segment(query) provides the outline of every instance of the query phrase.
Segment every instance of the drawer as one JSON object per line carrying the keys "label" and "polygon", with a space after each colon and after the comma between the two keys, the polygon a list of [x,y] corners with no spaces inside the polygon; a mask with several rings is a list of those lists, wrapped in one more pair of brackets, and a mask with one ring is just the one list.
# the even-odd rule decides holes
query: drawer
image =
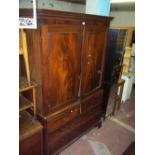
{"label": "drawer", "polygon": [[51,132],[57,129],[70,121],[79,115],[80,115],[80,105],[78,104],[74,106],[64,110],[58,113],[53,115],[52,117],[47,120],[47,128],[48,132]]}
{"label": "drawer", "polygon": [[101,107],[97,106],[92,110],[90,111],[85,114],[82,115],[77,118],[76,118],[70,122],[65,124],[59,128],[55,131],[53,132],[49,132],[48,130],[48,133],[54,133],[52,134],[53,140],[61,139],[62,136],[69,133],[74,129],[80,126],[86,122],[90,119],[91,119],[96,115],[102,114],[101,113],[99,110],[99,108]]}
{"label": "drawer", "polygon": [[86,131],[90,128],[96,123],[100,120],[100,115],[99,113],[87,118],[87,120],[84,120],[82,123],[83,117],[81,116],[70,123],[57,130],[56,131],[49,134],[48,145],[50,154],[52,154],[66,146],[73,140],[78,137],[80,136]]}
{"label": "drawer", "polygon": [[99,90],[101,91],[98,91],[94,94],[88,97],[83,100],[82,99],[81,106],[81,112],[83,113],[88,111],[92,109],[96,106],[98,105],[102,105],[103,99],[103,90]]}

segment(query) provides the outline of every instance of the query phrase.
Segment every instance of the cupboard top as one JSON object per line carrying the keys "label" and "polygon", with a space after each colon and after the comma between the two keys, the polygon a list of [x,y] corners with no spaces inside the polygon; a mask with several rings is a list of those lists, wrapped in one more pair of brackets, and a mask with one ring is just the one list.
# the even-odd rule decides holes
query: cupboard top
{"label": "cupboard top", "polygon": [[[37,17],[38,19],[57,18],[61,18],[65,20],[66,19],[77,20],[85,22],[88,21],[93,21],[91,20],[98,22],[108,23],[114,18],[110,17],[102,16],[86,14],[79,13],[67,12],[61,11],[49,10],[41,9],[37,9]],[[22,17],[31,17],[33,15],[32,10],[33,9],[20,9],[19,12],[19,16]],[[42,19],[41,22],[43,22]]]}

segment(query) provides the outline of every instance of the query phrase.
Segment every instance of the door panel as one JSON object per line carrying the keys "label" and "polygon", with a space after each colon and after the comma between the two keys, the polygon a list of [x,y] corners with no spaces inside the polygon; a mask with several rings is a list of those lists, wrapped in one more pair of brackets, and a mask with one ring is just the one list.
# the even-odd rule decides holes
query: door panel
{"label": "door panel", "polygon": [[101,87],[102,72],[103,70],[102,66],[103,62],[105,43],[106,34],[105,36],[106,31],[105,27],[95,26],[88,26],[85,28],[84,37],[84,50],[83,54],[84,56],[83,60],[83,64],[82,83],[82,95],[84,95],[88,94],[94,90]]}
{"label": "door panel", "polygon": [[78,96],[79,86],[79,82],[80,66],[81,48],[82,28],[78,26],[71,26],[73,27],[61,25],[63,26],[43,26],[42,29],[42,44],[43,54],[42,52],[43,61],[42,59],[43,65],[44,74],[43,76],[44,98],[45,104],[47,104],[45,111],[49,112],[57,108],[63,107],[64,105],[73,103],[77,98]]}

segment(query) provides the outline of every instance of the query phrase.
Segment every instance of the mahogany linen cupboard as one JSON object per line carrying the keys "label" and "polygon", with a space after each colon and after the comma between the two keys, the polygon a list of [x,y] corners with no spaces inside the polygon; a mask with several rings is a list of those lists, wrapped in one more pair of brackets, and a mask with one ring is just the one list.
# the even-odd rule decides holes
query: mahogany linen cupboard
{"label": "mahogany linen cupboard", "polygon": [[[27,35],[31,77],[38,83],[36,94],[37,98],[37,105],[38,119],[42,122],[44,129],[44,155],[57,154],[82,135],[93,127],[101,125],[103,93],[104,93],[103,86],[104,67],[106,55],[106,43],[108,30],[110,21],[113,18],[99,16],[65,12],[44,10],[38,10],[37,13],[38,28],[35,30],[26,30]],[[20,11],[20,16],[25,16],[29,17],[32,11],[24,9]]]}

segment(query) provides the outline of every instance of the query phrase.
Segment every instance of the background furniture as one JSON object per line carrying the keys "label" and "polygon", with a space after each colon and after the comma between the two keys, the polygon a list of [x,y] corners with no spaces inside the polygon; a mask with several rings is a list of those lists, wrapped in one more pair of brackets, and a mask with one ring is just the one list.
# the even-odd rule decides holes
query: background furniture
{"label": "background furniture", "polygon": [[[133,85],[135,82],[134,83],[135,76],[134,78],[135,74],[135,68],[134,70],[135,66],[135,46],[134,41],[135,43],[134,29],[133,31],[131,27],[130,30],[130,46],[125,48],[125,52],[123,60],[123,64],[122,73],[120,76],[120,78],[125,80],[124,91],[123,89],[122,100],[124,102],[129,99],[130,99],[131,94]],[[131,36],[132,33],[132,38]]]}
{"label": "background furniture", "polygon": [[[118,81],[122,67],[123,60],[125,49],[126,40],[127,36],[127,30],[123,29],[116,29],[110,28],[109,33],[109,43],[108,48],[108,53],[111,53],[111,55],[109,55],[109,60],[113,61],[112,68],[111,78],[108,79],[111,79],[113,83],[114,82]],[[108,66],[109,66],[109,63],[105,64]],[[114,38],[112,39],[110,39],[110,38]]]}
{"label": "background furniture", "polygon": [[[106,63],[104,75],[104,88],[105,92],[103,96],[104,103],[103,108],[106,111],[111,88],[114,84],[118,85],[119,81],[122,79],[122,75],[123,73],[127,73],[131,68],[130,67],[130,58],[132,63],[133,62],[134,62],[131,57],[134,57],[129,55],[127,58],[125,54],[125,49],[129,54],[128,50],[129,51],[128,49],[131,49],[132,43],[136,42],[135,41],[134,34],[134,27],[124,26],[111,26],[109,30],[108,37],[107,48]],[[124,92],[122,95],[124,96]]]}
{"label": "background furniture", "polygon": [[129,74],[124,75],[126,74],[122,75],[122,77],[121,78],[125,80],[125,81],[122,97],[122,101],[124,102],[128,100],[130,98],[131,94],[134,81],[134,74],[132,73],[127,73]]}
{"label": "background furniture", "polygon": [[20,29],[19,32],[19,55],[22,56],[23,56],[24,60],[25,67],[26,73],[26,78],[28,83],[30,83],[30,75],[29,64],[28,55],[27,46],[27,42],[26,35],[23,29]]}
{"label": "background furniture", "polygon": [[[120,71],[119,73],[119,79],[121,79],[121,74],[126,73],[127,73],[130,67],[130,60],[131,62],[130,58],[131,58],[129,54],[131,50],[132,45],[135,41],[135,34],[134,27],[128,26],[111,26],[110,29],[114,29],[115,31],[119,31],[121,32],[118,38],[119,38],[117,43],[117,47],[115,52],[120,54],[121,52],[121,55],[120,56],[115,55],[115,59],[119,62],[121,67],[122,67],[122,63],[123,65],[124,63],[123,68],[120,68],[118,69],[118,65],[113,64],[115,65],[113,66],[116,66],[116,69],[113,70],[116,71],[114,70],[118,70]],[[118,75],[114,73],[116,72],[114,72],[113,75]],[[121,57],[121,60],[120,58],[118,59],[117,57]],[[126,54],[128,55],[126,58]],[[124,53],[125,51],[125,55]],[[122,71],[121,73],[121,69]]]}
{"label": "background furniture", "polygon": [[117,88],[115,94],[114,105],[112,113],[112,115],[115,115],[115,112],[119,110],[120,110],[121,103],[122,99],[122,97],[124,86],[125,80],[120,80],[119,82],[118,80]]}
{"label": "background furniture", "polygon": [[103,100],[104,104],[103,105],[103,110],[105,114],[106,112],[107,106],[110,93],[111,87],[114,83],[117,83],[120,77],[120,75],[122,67],[122,63],[125,47],[127,31],[122,29],[121,30],[112,28],[110,28],[108,32],[107,49],[106,57],[105,68],[103,83],[104,91],[105,89],[103,96]]}
{"label": "background furniture", "polygon": [[133,42],[135,42],[135,34],[134,27],[130,26],[112,26],[109,28],[113,29],[122,30],[126,30],[127,34],[126,32],[127,37],[126,35],[125,47],[131,47]]}
{"label": "background furniture", "polygon": [[127,47],[126,46],[124,55],[123,59],[123,63],[122,74],[126,74],[130,71],[131,57],[131,52],[132,48],[131,47]]}
{"label": "background furniture", "polygon": [[32,122],[33,118],[33,117],[29,112],[25,111],[24,110],[21,114],[20,112],[19,125],[19,155],[42,155],[43,151],[43,144],[42,146],[43,139],[42,130],[42,126],[38,121]]}
{"label": "background furniture", "polygon": [[[59,152],[66,147],[80,136],[93,127],[101,125],[101,117],[103,113],[102,109],[103,105],[103,81],[105,61],[107,36],[108,29],[111,18],[99,16],[65,12],[42,10],[38,10],[37,14],[38,16],[38,28],[35,30],[25,30],[28,38],[28,44],[31,76],[39,85],[36,90],[37,96],[37,105],[38,119],[42,122],[44,129],[44,155],[55,154]],[[20,10],[20,16],[31,16],[31,10]]]}
{"label": "background furniture", "polygon": [[[20,61],[23,66],[24,67],[20,66],[20,70],[19,96],[19,154],[22,155],[42,155],[43,150],[42,145],[42,126],[36,119],[36,93],[35,91],[37,84],[31,81],[30,74],[28,56],[27,41],[26,34],[23,29],[20,29],[20,37],[19,49]],[[27,70],[25,74],[22,74],[22,69],[23,69]],[[28,92],[31,97],[30,98],[25,95],[27,94]],[[30,114],[29,110],[30,111],[31,109],[32,113]]]}

